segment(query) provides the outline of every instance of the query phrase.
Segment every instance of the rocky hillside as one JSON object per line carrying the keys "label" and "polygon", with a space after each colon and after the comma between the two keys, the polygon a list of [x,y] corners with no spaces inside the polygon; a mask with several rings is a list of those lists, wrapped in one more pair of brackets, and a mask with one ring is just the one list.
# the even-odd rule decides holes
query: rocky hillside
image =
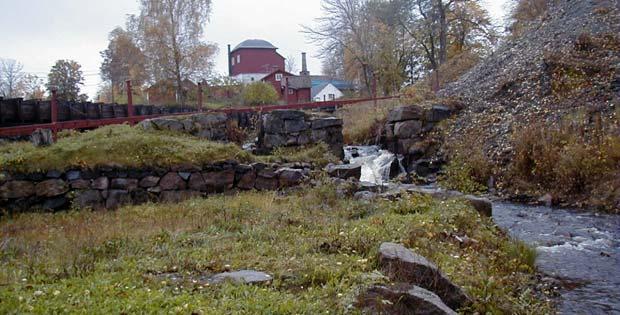
{"label": "rocky hillside", "polygon": [[551,4],[547,13],[519,38],[507,40],[496,52],[457,81],[444,89],[443,96],[458,98],[467,106],[448,131],[449,140],[462,141],[464,136],[478,139],[489,157],[501,164],[510,162],[513,146],[511,142],[512,135],[536,122],[551,124],[558,123],[562,118],[575,117],[586,120],[599,121],[608,127],[617,124],[620,93],[620,6],[617,1],[601,0],[584,1],[558,0]]}

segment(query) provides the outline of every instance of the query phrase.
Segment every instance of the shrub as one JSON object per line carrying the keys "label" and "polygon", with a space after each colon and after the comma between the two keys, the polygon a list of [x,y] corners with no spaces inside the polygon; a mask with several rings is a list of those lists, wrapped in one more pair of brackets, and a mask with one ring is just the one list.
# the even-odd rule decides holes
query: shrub
{"label": "shrub", "polygon": [[478,137],[471,135],[461,141],[448,144],[446,148],[448,152],[449,162],[444,170],[445,174],[440,177],[440,183],[444,188],[456,190],[465,193],[479,193],[487,190],[487,183],[489,179],[493,174],[493,167],[492,163],[484,153],[482,144],[477,141]]}
{"label": "shrub", "polygon": [[271,84],[263,82],[254,82],[244,87],[242,92],[242,96],[244,104],[249,105],[262,105],[273,104],[279,100],[278,93]]}
{"label": "shrub", "polygon": [[559,197],[566,200],[589,199],[596,205],[613,208],[619,197],[620,189],[615,180],[620,174],[620,137],[613,135],[604,135],[594,130],[589,136],[582,136],[582,128],[550,128],[543,125],[535,125],[514,137],[515,151],[515,156],[509,172],[512,178],[520,184],[516,187],[532,193],[552,192]]}

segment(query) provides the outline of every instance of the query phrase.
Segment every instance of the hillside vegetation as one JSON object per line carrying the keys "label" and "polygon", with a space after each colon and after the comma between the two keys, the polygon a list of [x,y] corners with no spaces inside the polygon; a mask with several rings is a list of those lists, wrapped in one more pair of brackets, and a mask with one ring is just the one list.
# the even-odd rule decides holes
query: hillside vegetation
{"label": "hillside vegetation", "polygon": [[445,139],[444,152],[455,163],[467,164],[467,167],[451,166],[467,170],[480,184],[487,185],[490,176],[494,177],[498,188],[515,196],[538,197],[550,193],[555,202],[567,205],[595,206],[612,211],[620,209],[620,158],[617,153],[620,140],[620,39],[617,31],[620,27],[620,13],[614,1],[573,1],[559,0],[548,2],[543,7],[537,6],[538,1],[522,1],[528,4],[515,13],[523,16],[513,34],[495,53],[442,91],[440,96],[459,100],[464,106],[463,110],[444,130]]}

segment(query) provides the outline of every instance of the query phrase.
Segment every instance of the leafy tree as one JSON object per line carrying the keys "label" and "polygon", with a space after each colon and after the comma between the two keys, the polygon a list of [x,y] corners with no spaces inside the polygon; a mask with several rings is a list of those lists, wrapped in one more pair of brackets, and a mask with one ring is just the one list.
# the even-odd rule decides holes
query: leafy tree
{"label": "leafy tree", "polygon": [[278,93],[272,85],[268,83],[264,82],[254,82],[244,87],[242,93],[242,97],[245,104],[250,105],[262,105],[273,104],[278,101]]}
{"label": "leafy tree", "polygon": [[151,80],[156,82],[171,79],[175,82],[176,93],[180,99],[180,103],[184,105],[186,97],[182,89],[182,82],[187,79],[197,82],[208,77],[213,69],[213,57],[217,50],[217,46],[202,41],[204,33],[204,26],[207,22],[211,11],[211,0],[140,0],[141,11],[139,16],[135,16],[130,19],[130,29],[137,37],[139,46],[145,54],[148,63]]}
{"label": "leafy tree", "polygon": [[0,59],[0,96],[7,98],[13,98],[19,96],[19,85],[24,76],[23,69],[23,65],[15,60],[11,59]]}
{"label": "leafy tree", "polygon": [[48,75],[47,89],[51,92],[53,89],[57,89],[57,95],[59,99],[66,100],[77,100],[80,96],[80,87],[83,83],[84,79],[80,64],[72,60],[58,60]]}
{"label": "leafy tree", "polygon": [[101,52],[103,60],[100,70],[103,81],[109,82],[111,101],[114,102],[116,91],[121,91],[126,80],[131,80],[134,87],[139,87],[143,85],[147,79],[146,64],[145,56],[137,46],[132,35],[122,28],[118,27],[111,32],[109,38],[109,44],[107,49]]}

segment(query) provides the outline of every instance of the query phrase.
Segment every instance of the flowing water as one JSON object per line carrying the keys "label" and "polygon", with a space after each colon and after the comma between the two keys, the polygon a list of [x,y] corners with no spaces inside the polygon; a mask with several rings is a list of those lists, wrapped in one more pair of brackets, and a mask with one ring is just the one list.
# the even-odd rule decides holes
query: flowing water
{"label": "flowing water", "polygon": [[561,293],[558,308],[559,314],[620,314],[620,215],[604,215],[592,213],[504,203],[495,203],[493,211],[493,216],[496,223],[512,235],[535,247],[538,255],[536,263],[541,272],[570,284]]}
{"label": "flowing water", "polygon": [[389,182],[392,166],[396,159],[396,155],[386,150],[382,150],[379,146],[351,146],[349,147],[345,147],[345,159],[349,161],[352,164],[357,164],[362,165],[362,169],[360,181],[380,185]]}
{"label": "flowing water", "polygon": [[[550,277],[558,279],[564,284],[558,302],[558,313],[563,314],[620,314],[620,215],[606,215],[580,211],[565,210],[498,202],[493,205],[493,217],[496,223],[511,235],[535,247],[538,255],[536,263],[540,271]],[[390,169],[396,157],[391,153],[373,145],[368,147],[349,147],[345,149],[347,159],[352,163],[362,164],[362,176],[360,180],[377,184],[383,184],[389,181]]]}

